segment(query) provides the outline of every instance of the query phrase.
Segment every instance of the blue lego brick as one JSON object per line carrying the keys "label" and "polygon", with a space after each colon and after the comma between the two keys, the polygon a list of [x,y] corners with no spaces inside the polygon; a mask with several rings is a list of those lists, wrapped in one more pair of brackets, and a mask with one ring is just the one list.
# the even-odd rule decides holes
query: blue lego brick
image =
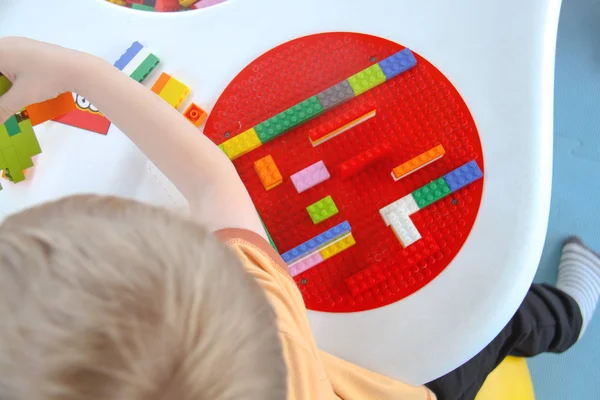
{"label": "blue lego brick", "polygon": [[475,181],[481,178],[483,174],[481,170],[475,160],[473,160],[449,173],[443,177],[451,191],[454,192]]}
{"label": "blue lego brick", "polygon": [[132,59],[142,50],[143,46],[138,42],[136,40],[114,64],[114,66],[120,70],[123,70]]}
{"label": "blue lego brick", "polygon": [[317,95],[317,99],[318,98],[324,110],[327,110],[345,102],[351,99],[355,96],[354,92],[348,80],[345,80],[325,90]]}
{"label": "blue lego brick", "polygon": [[380,66],[385,75],[387,80],[388,80],[416,66],[417,61],[410,49],[407,48],[379,62],[379,66]]}
{"label": "blue lego brick", "polygon": [[292,263],[300,258],[320,249],[330,242],[346,234],[352,230],[348,221],[345,221],[320,234],[282,255],[283,260],[288,264]]}

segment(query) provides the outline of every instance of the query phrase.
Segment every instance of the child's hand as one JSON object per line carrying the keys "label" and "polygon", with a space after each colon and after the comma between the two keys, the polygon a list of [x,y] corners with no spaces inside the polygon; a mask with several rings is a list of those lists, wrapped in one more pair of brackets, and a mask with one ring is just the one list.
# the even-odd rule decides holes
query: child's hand
{"label": "child's hand", "polygon": [[9,116],[32,104],[53,98],[62,93],[72,90],[69,76],[75,65],[74,59],[80,57],[83,53],[30,39],[14,37],[0,38],[0,72],[8,78],[13,84],[12,88],[5,94],[0,97],[0,124],[5,122]]}

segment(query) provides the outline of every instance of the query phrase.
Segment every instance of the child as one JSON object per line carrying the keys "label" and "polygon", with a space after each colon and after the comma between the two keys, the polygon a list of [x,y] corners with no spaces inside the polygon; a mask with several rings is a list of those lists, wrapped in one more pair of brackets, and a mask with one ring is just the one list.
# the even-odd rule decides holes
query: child
{"label": "child", "polygon": [[160,168],[190,201],[191,221],[134,201],[95,196],[77,196],[35,207],[8,218],[0,227],[0,399],[13,400],[119,400],[320,399],[473,399],[487,375],[509,354],[532,356],[546,351],[561,352],[573,345],[588,326],[600,294],[600,258],[575,238],[564,246],[557,287],[533,285],[522,306],[501,334],[477,356],[449,374],[423,387],[412,387],[345,362],[318,350],[312,337],[303,301],[280,256],[271,248],[249,196],[228,159],[207,138],[158,97],[105,62],[90,55],[22,38],[1,38],[0,43],[0,70],[14,85],[0,100],[0,123],[25,106],[71,90],[90,100]]}

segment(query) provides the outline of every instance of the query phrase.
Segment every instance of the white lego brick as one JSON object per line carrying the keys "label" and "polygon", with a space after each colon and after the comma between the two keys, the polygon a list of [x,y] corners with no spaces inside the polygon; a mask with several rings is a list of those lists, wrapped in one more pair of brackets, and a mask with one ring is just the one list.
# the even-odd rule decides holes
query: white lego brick
{"label": "white lego brick", "polygon": [[408,217],[420,210],[412,194],[408,194],[402,198],[381,209],[380,210],[380,214],[384,220],[387,226],[391,226],[391,218],[390,218],[392,214],[406,214]]}
{"label": "white lego brick", "polygon": [[395,233],[397,237],[400,241],[403,247],[408,247],[422,238],[418,230],[408,215],[404,214],[392,214],[391,226]]}

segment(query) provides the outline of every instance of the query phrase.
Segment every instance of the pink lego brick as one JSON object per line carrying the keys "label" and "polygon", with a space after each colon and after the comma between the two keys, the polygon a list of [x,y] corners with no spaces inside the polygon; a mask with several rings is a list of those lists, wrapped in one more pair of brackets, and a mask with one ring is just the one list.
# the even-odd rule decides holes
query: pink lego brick
{"label": "pink lego brick", "polygon": [[291,276],[294,277],[321,263],[323,260],[322,256],[319,251],[314,253],[290,265],[289,265],[288,269]]}
{"label": "pink lego brick", "polygon": [[323,161],[318,161],[318,162],[294,174],[290,177],[298,193],[301,193],[317,185],[330,178],[330,175]]}
{"label": "pink lego brick", "polygon": [[199,9],[208,7],[222,3],[228,0],[200,0],[192,5],[190,8],[195,9]]}

